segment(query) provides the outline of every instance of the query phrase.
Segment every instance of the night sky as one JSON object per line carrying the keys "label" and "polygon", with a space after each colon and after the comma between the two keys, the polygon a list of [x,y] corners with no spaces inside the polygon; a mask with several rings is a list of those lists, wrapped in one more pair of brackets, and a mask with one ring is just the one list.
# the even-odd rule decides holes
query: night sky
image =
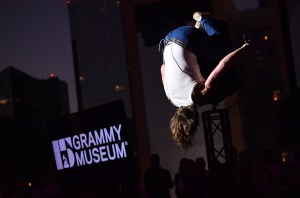
{"label": "night sky", "polygon": [[0,0],[0,71],[9,66],[12,66],[38,79],[47,79],[53,73],[68,84],[69,91],[70,105],[71,112],[77,112],[77,105],[74,74],[71,46],[69,23],[67,5],[66,0]]}

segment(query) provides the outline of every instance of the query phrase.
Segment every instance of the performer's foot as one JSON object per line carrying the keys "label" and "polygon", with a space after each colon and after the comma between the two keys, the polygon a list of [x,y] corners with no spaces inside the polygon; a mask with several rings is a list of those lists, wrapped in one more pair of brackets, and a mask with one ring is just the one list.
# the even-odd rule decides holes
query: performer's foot
{"label": "performer's foot", "polygon": [[206,12],[196,12],[193,14],[193,18],[196,22],[195,27],[199,29],[200,28],[202,28],[202,25],[200,21],[204,18],[208,18],[211,14]]}
{"label": "performer's foot", "polygon": [[209,18],[211,15],[211,13],[205,12],[195,12],[193,15],[193,19],[197,21],[198,22],[199,22],[204,18]]}

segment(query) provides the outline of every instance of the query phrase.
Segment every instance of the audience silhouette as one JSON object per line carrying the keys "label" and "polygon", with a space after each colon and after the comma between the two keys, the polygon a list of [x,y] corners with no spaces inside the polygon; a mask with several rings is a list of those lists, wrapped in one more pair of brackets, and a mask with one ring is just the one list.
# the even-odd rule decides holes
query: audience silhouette
{"label": "audience silhouette", "polygon": [[197,177],[197,172],[196,165],[194,161],[190,159],[183,158],[180,162],[179,171],[175,176],[174,180],[175,184],[175,193],[178,198],[188,198],[199,197],[200,193],[199,190],[200,182]]}
{"label": "audience silhouette", "polygon": [[178,172],[174,175],[175,191],[176,198],[192,198],[196,197],[201,198],[275,198],[296,198],[300,197],[300,149],[292,147],[283,157],[274,155],[274,152],[268,151],[260,152],[255,155],[255,161],[252,157],[249,152],[245,151],[236,154],[235,159],[230,163],[217,163],[215,164],[207,170],[205,159],[201,157],[196,158],[195,161],[187,158],[182,158],[179,163]]}
{"label": "audience silhouette", "polygon": [[144,178],[144,185],[148,194],[150,198],[169,198],[171,197],[170,193],[170,189],[173,188],[174,184],[170,174],[168,170],[165,169],[160,166],[160,158],[158,154],[153,154],[150,156],[151,168],[145,173]]}
{"label": "audience silhouette", "polygon": [[[233,160],[229,163],[217,163],[206,167],[206,162],[204,157],[200,156],[194,160],[187,158],[182,158],[179,162],[178,171],[174,176],[174,183],[169,171],[160,166],[160,158],[158,154],[153,154],[150,156],[151,164],[151,168],[146,171],[142,180],[135,180],[130,185],[114,186],[106,185],[99,189],[99,186],[92,186],[88,188],[78,189],[72,189],[72,191],[63,191],[51,173],[43,169],[37,172],[35,176],[30,182],[32,185],[22,175],[7,173],[13,177],[3,177],[0,179],[7,181],[0,189],[0,197],[14,198],[19,197],[29,198],[46,197],[52,198],[67,197],[81,198],[82,197],[99,197],[106,196],[120,198],[171,198],[171,189],[175,186],[174,193],[177,198],[280,198],[296,198],[300,197],[300,150],[298,146],[292,145],[288,150],[280,155],[273,151],[267,151],[255,153],[251,153],[246,151],[237,152]],[[146,194],[138,186],[143,183]],[[6,172],[10,172],[8,166]],[[4,171],[1,176],[5,176]]]}

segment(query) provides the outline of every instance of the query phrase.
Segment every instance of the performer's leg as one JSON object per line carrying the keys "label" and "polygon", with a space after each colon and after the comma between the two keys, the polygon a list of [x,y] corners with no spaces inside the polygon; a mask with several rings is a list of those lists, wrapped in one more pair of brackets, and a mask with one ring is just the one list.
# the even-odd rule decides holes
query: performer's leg
{"label": "performer's leg", "polygon": [[228,26],[226,22],[219,20],[213,19],[210,15],[209,13],[194,12],[193,19],[197,21],[195,27],[201,27],[207,33],[208,37],[204,43],[205,47],[205,51],[201,52],[203,56],[207,59],[212,63],[215,62],[216,65],[224,56],[225,56],[232,51],[231,43],[230,40],[231,40]]}

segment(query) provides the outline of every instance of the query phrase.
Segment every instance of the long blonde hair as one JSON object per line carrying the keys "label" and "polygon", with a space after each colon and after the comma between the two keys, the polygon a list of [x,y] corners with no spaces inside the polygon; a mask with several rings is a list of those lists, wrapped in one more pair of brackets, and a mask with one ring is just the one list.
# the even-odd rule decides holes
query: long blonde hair
{"label": "long blonde hair", "polygon": [[192,146],[192,139],[197,129],[197,128],[199,121],[199,116],[196,105],[190,105],[183,107],[179,107],[175,113],[175,115],[171,118],[170,122],[170,126],[172,138],[178,146],[182,149],[187,149],[191,144]]}

